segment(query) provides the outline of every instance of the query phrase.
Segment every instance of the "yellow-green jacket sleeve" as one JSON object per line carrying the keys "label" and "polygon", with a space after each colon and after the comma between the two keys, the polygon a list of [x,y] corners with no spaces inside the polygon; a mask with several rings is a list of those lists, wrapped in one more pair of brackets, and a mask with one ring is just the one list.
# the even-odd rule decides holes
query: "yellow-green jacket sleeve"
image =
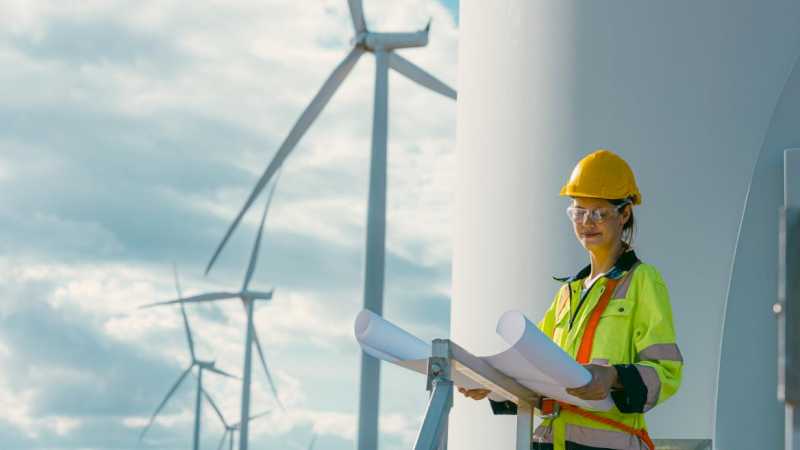
{"label": "yellow-green jacket sleeve", "polygon": [[643,264],[638,270],[632,287],[635,304],[632,332],[633,364],[615,365],[623,390],[613,391],[612,396],[619,410],[625,413],[637,413],[647,411],[666,400],[677,392],[681,382],[683,359],[676,341],[668,289],[658,271],[651,265]]}

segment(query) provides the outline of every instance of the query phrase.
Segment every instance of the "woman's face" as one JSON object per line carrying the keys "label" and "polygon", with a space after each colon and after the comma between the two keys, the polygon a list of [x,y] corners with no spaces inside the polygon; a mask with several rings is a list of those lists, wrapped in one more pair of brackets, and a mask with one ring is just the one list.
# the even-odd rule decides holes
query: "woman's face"
{"label": "woman's face", "polygon": [[600,224],[593,221],[590,214],[583,214],[586,218],[581,221],[572,221],[573,229],[576,237],[583,247],[588,250],[603,249],[610,249],[621,240],[623,227],[630,217],[630,207],[624,206],[619,213],[614,210],[615,206],[607,200],[603,199],[580,197],[574,197],[571,206],[587,210],[603,209],[605,219]]}

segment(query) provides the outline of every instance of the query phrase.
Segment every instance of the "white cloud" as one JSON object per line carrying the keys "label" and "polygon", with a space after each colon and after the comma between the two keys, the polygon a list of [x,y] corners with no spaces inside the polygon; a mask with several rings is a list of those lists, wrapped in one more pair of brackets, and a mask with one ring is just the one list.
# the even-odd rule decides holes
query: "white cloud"
{"label": "white cloud", "polygon": [[56,433],[60,436],[64,436],[80,426],[82,421],[74,418],[68,417],[56,417],[52,419],[53,421],[53,427]]}
{"label": "white cloud", "polygon": [[[196,119],[223,126],[248,137],[223,148],[184,149],[187,159],[219,161],[250,175],[236,185],[199,179],[215,187],[210,196],[175,184],[155,190],[166,200],[190,204],[195,214],[227,223],[237,212],[256,179],[305,106],[348,49],[352,31],[345,0],[294,2],[278,0],[219,1],[87,1],[68,5],[60,1],[0,0],[0,65],[15,69],[0,72],[0,100],[8,109],[38,112],[45,118],[55,110],[130,121],[139,127],[134,132],[115,131],[105,140],[78,143],[89,155],[123,160],[121,173],[85,173],[97,177],[90,189],[74,194],[92,196],[114,188],[132,166],[161,170],[160,162],[123,154],[126,149],[174,142],[205,144],[192,138]],[[0,255],[0,293],[11,300],[0,305],[0,314],[11,314],[21,301],[40,301],[65,314],[77,314],[112,343],[124,343],[184,368],[189,359],[178,308],[137,309],[142,304],[175,297],[169,260],[156,265],[134,252],[160,236],[138,237],[132,245],[121,230],[100,220],[105,211],[97,209],[95,217],[68,217],[57,211],[2,211],[23,233],[26,245],[43,250],[38,255]],[[374,75],[372,57],[366,54],[286,163],[268,223],[268,230],[297,234],[341,248],[361,249],[364,242]],[[455,103],[394,74],[390,77],[389,170],[387,245],[390,251],[423,268],[445,266],[450,260],[450,203],[454,169]],[[345,353],[340,366],[323,368],[341,377],[356,376],[357,369],[343,366],[357,360],[351,322],[361,306],[361,279],[334,294],[323,289],[277,287],[275,300],[257,307],[255,321],[287,411],[253,426],[254,436],[280,436],[307,425],[319,433],[353,441],[357,423],[350,404],[339,409],[317,406],[323,400],[306,379],[284,367],[312,367],[316,359],[300,352]],[[457,30],[447,10],[433,0],[365,1],[368,26],[377,31],[416,30],[433,18],[429,47],[401,51],[404,56],[455,87]],[[57,186],[60,198],[70,201],[71,180],[57,181],[74,160],[58,143],[38,142],[5,132],[0,135],[0,188],[35,179]],[[242,368],[244,313],[237,300],[225,304],[187,308],[201,358],[215,358],[219,367],[237,374]],[[44,422],[27,408],[39,391],[14,389],[0,374],[0,404],[22,405],[0,411],[1,417],[32,437]],[[418,411],[385,413],[381,420],[381,431],[411,445],[418,424]],[[208,376],[208,388],[215,393],[225,414],[238,418],[240,383]],[[275,407],[259,366],[254,359],[253,411]],[[188,272],[182,279],[185,295],[230,288]],[[87,420],[58,416],[46,425],[59,436],[79,432]],[[157,422],[162,428],[177,429],[191,421],[191,410],[169,411]],[[325,385],[332,395],[357,397],[356,379],[348,385]],[[436,279],[428,290],[449,296],[449,279]],[[140,428],[147,417],[130,416],[122,421],[125,427]],[[105,136],[104,124],[87,123],[92,136]],[[14,355],[14,347],[0,341],[0,359]],[[259,214],[249,214],[247,224],[252,231]],[[104,39],[110,29],[118,44]],[[64,369],[58,377],[79,376]],[[37,127],[60,127],[58,120]],[[70,259],[60,257],[64,249],[71,249]],[[69,137],[76,130],[57,130]],[[35,377],[49,376],[32,368]],[[134,200],[117,197],[123,205]]]}
{"label": "white cloud", "polygon": [[0,374],[0,405],[5,405],[6,407],[0,408],[0,418],[9,423],[15,426],[24,434],[31,438],[35,438],[41,422],[36,420],[31,414],[30,407],[35,397],[35,391],[33,387],[21,390],[17,389],[12,389],[8,384],[4,377]]}

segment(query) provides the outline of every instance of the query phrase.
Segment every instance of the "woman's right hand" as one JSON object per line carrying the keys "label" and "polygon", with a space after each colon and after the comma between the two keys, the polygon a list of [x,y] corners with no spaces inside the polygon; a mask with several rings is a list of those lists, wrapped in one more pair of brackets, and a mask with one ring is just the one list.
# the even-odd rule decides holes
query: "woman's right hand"
{"label": "woman's right hand", "polygon": [[467,389],[462,387],[458,387],[458,391],[466,397],[471,398],[475,400],[480,400],[484,399],[487,395],[491,393],[491,391],[487,389]]}

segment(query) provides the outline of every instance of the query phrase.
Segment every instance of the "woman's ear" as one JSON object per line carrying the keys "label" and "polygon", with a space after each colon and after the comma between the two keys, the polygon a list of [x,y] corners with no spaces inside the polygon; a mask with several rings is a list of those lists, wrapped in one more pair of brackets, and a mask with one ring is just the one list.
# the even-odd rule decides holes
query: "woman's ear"
{"label": "woman's ear", "polygon": [[631,217],[631,213],[632,205],[628,204],[623,208],[623,222],[622,220],[623,227],[628,223]]}

